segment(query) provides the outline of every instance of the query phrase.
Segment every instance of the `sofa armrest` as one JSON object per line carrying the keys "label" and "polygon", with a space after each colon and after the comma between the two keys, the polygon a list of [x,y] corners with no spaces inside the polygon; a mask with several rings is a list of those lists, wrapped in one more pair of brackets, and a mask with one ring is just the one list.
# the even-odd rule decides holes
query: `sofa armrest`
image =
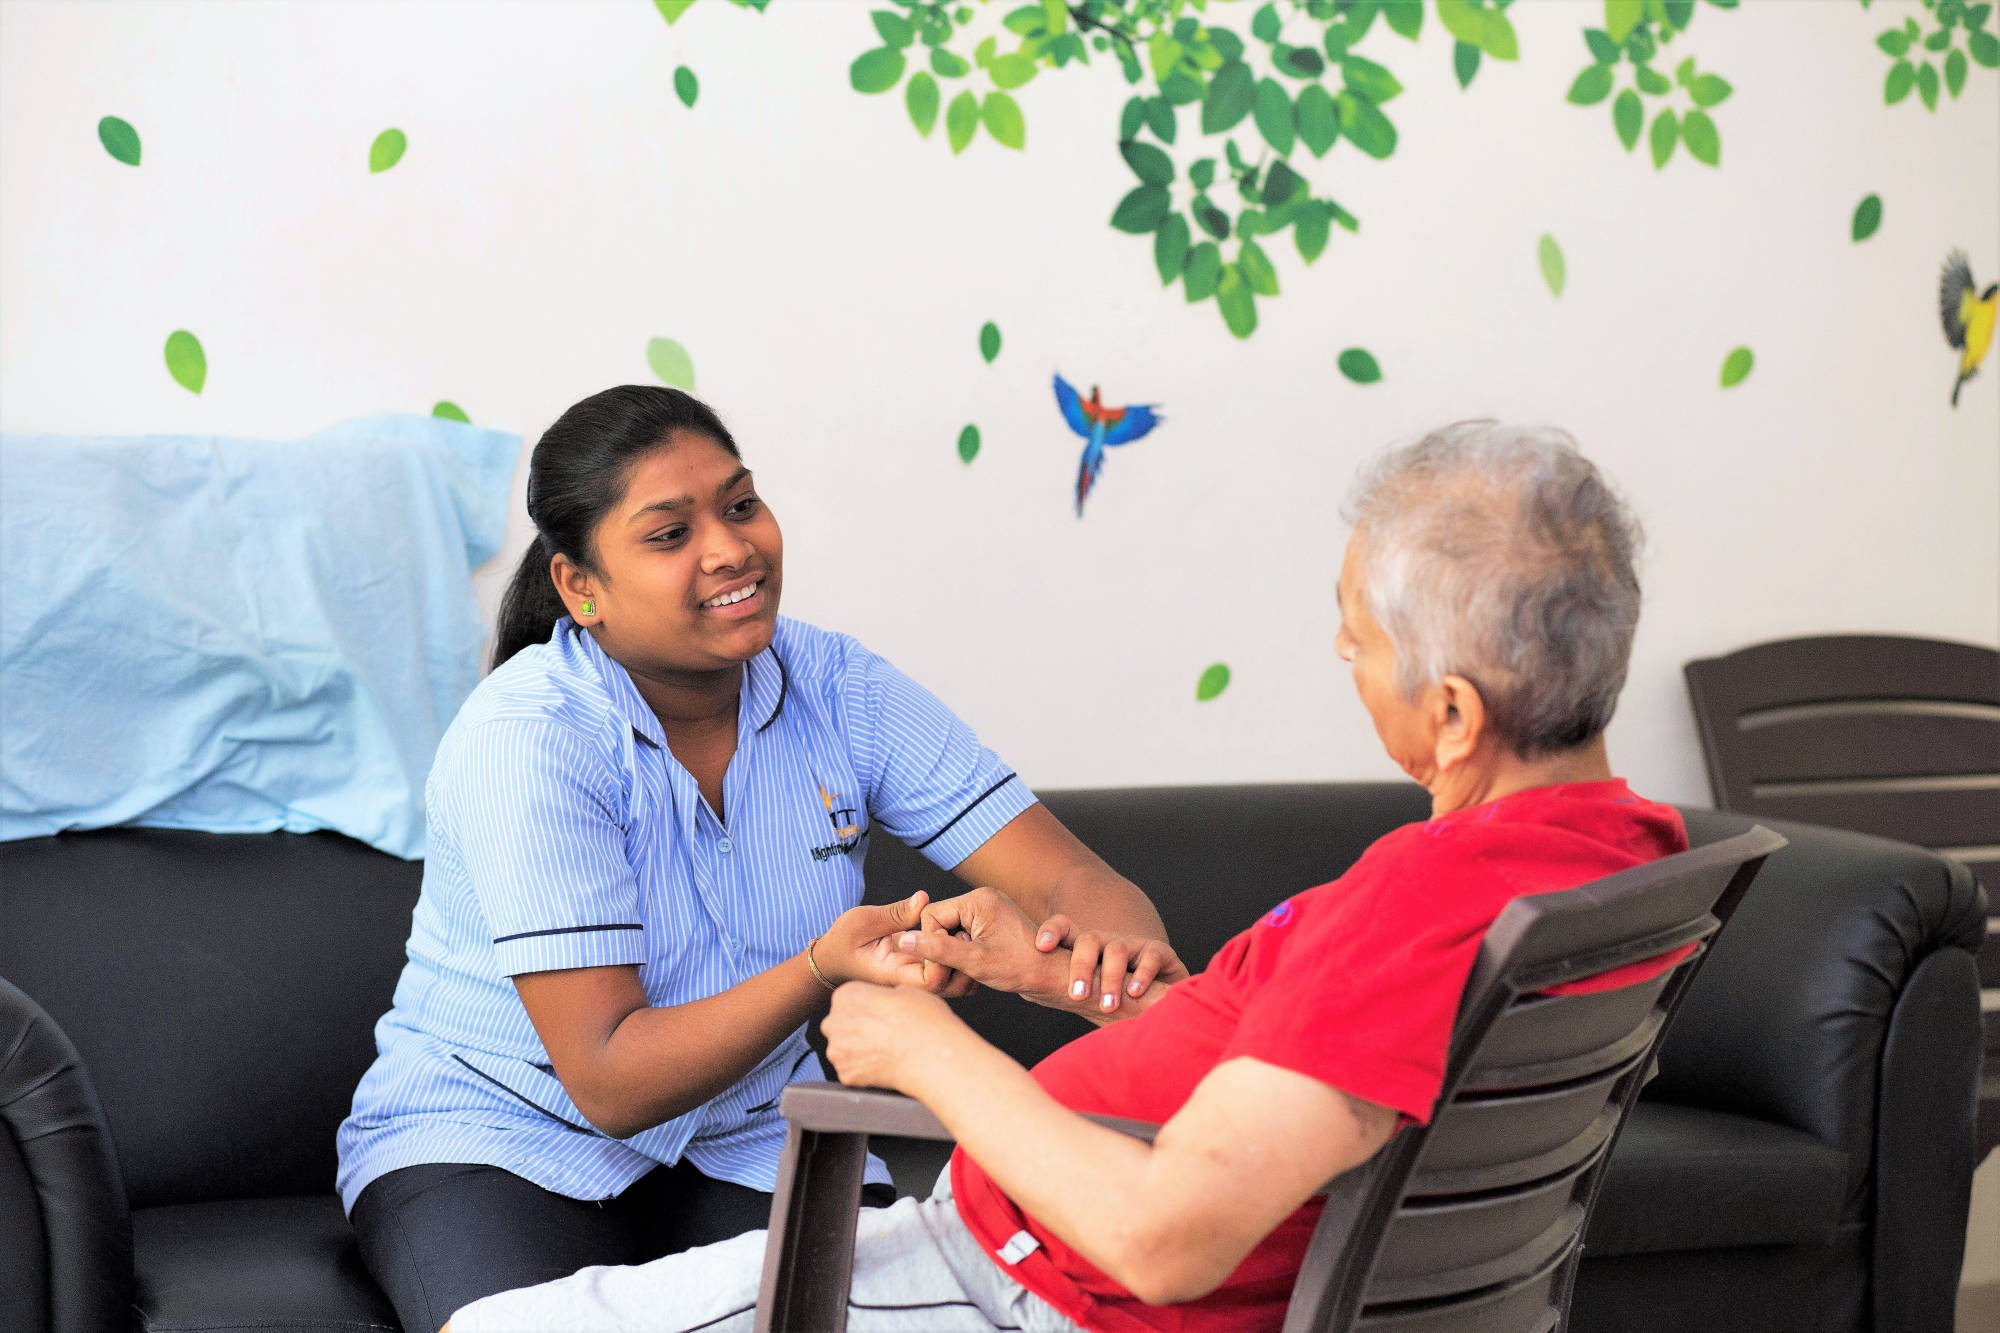
{"label": "sofa armrest", "polygon": [[131,1222],[109,1132],[88,1073],[66,1035],[24,992],[0,978],[0,1118],[8,1130],[0,1146],[0,1327],[73,1333],[129,1327],[132,1319],[134,1274]]}

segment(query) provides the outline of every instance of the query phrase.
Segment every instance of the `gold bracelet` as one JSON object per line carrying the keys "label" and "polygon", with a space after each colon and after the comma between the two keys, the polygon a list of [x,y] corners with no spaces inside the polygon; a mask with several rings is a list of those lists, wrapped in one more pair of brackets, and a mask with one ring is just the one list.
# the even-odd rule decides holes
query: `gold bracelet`
{"label": "gold bracelet", "polygon": [[814,978],[830,992],[837,990],[836,984],[828,980],[818,967],[815,960],[813,950],[820,937],[814,937],[808,944],[804,952],[810,970]]}

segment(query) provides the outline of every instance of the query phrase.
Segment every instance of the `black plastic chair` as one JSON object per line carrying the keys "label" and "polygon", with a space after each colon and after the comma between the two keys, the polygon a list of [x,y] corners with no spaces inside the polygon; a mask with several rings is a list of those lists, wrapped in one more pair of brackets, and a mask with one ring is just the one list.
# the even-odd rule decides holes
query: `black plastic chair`
{"label": "black plastic chair", "polygon": [[[1717,808],[1755,816],[1820,824],[1915,843],[1967,864],[1992,900],[2000,902],[2000,650],[1966,643],[1893,636],[1839,635],[1773,641],[1686,665],[1685,674]],[[1987,990],[1984,1043],[1987,1067],[1979,1091],[1978,1158],[2000,1145],[2000,935],[1990,931],[1978,958],[1981,984]]]}
{"label": "black plastic chair", "polygon": [[[1568,1303],[1589,1211],[1618,1130],[1651,1069],[1654,1053],[1711,940],[1782,837],[1758,826],[1743,834],[1565,891],[1515,899],[1489,929],[1461,1001],[1441,1093],[1430,1125],[1404,1129],[1370,1161],[1332,1181],[1288,1308],[1285,1333],[1363,1329],[1394,1333],[1545,1333],[1559,1325]],[[864,1161],[870,1135],[949,1140],[949,1133],[921,1104],[896,1094],[821,1083],[789,1087],[781,1103],[791,1125],[774,1199],[756,1327],[765,1330],[844,1330]],[[1692,944],[1691,956],[1649,981],[1601,992],[1550,996],[1545,991]],[[1091,1117],[1149,1141],[1156,1127],[1105,1117]]]}

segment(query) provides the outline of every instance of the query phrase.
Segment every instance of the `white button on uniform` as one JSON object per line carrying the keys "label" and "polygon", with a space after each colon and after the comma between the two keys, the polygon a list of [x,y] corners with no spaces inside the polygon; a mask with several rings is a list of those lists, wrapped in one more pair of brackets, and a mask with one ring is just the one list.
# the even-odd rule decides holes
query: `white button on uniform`
{"label": "white button on uniform", "polygon": [[720,838],[717,844],[718,850],[725,854],[730,853],[733,849],[733,843],[727,836]]}

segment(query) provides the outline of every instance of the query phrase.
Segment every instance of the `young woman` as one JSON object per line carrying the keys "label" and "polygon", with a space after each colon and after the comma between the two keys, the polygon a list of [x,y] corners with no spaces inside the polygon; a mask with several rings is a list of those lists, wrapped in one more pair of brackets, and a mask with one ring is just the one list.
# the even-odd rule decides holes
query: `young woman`
{"label": "young woman", "polygon": [[[622,386],[572,406],[539,441],[531,460],[527,508],[538,532],[502,604],[494,666],[442,739],[427,786],[429,850],[404,972],[339,1140],[340,1186],[368,1264],[411,1333],[426,1333],[470,1300],[602,1264],[635,1263],[765,1225],[785,1126],[775,1107],[787,1082],[824,1077],[803,1030],[844,980],[920,984],[960,994],[972,984],[892,948],[894,936],[919,924],[924,895],[891,907],[859,907],[865,849],[878,831],[904,840],[969,883],[997,889],[1040,925],[1038,948],[1074,955],[1034,999],[1109,1017],[1126,998],[1186,976],[1149,901],[1066,831],[969,728],[926,691],[850,638],[779,618],[783,539],[723,423],[699,401],[674,389]],[[871,1200],[893,1199],[886,1170],[871,1162]]]}

